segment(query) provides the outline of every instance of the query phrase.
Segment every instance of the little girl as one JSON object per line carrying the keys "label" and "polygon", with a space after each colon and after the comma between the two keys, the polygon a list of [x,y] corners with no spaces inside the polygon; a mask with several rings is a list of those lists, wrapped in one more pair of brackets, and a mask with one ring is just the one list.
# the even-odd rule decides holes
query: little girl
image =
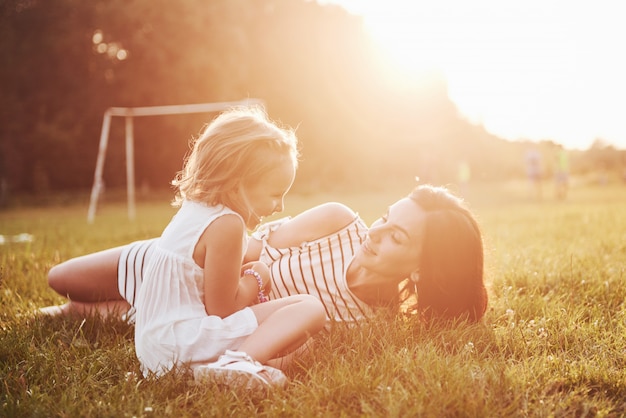
{"label": "little girl", "polygon": [[189,364],[198,380],[208,378],[235,385],[243,384],[249,388],[283,385],[287,381],[281,371],[266,365],[300,347],[325,325],[325,312],[319,300],[309,295],[297,295],[267,302],[265,292],[270,273],[262,263],[242,264],[247,245],[247,230],[253,230],[260,222],[261,218],[283,210],[283,199],[293,182],[297,165],[297,140],[293,132],[279,127],[270,121],[262,110],[257,108],[239,108],[222,113],[207,127],[195,143],[183,169],[172,183],[177,189],[175,204],[181,207],[157,241],[145,271],[144,282],[137,297],[135,338],[136,350],[144,375],[161,375],[176,365]]}

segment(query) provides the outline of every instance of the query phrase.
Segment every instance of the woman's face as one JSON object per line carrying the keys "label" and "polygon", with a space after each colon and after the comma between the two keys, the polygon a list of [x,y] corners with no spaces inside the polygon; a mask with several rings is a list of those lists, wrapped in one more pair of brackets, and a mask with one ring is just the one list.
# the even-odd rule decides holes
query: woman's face
{"label": "woman's face", "polygon": [[393,277],[399,280],[410,277],[411,273],[416,272],[419,266],[419,257],[421,253],[426,213],[417,203],[409,198],[404,198],[391,205],[385,215],[373,223],[369,230],[368,236],[358,252],[355,259],[361,266],[381,275]]}

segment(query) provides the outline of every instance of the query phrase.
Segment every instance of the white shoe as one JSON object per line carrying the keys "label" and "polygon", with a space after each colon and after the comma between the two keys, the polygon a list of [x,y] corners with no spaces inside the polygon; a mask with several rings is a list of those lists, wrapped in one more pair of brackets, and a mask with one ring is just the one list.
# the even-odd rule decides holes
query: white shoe
{"label": "white shoe", "polygon": [[287,379],[283,372],[278,369],[260,364],[245,353],[238,351],[226,350],[225,354],[221,356],[217,361],[209,364],[197,367],[194,371],[194,379],[198,382],[209,380],[232,387],[242,387],[248,390],[263,390],[275,387],[283,387],[287,384]]}

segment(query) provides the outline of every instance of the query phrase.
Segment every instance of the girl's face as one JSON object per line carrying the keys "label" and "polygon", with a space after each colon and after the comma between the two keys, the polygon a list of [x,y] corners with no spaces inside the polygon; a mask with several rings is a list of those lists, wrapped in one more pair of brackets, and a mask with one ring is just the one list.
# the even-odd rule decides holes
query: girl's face
{"label": "girl's face", "polygon": [[422,247],[424,228],[426,213],[418,204],[409,198],[404,198],[390,206],[386,214],[371,225],[367,238],[358,251],[355,259],[361,266],[381,275],[396,278],[400,280],[410,277],[412,273],[417,272],[419,265],[419,259]]}
{"label": "girl's face", "polygon": [[295,177],[295,167],[291,158],[279,158],[275,166],[255,181],[244,188],[246,197],[250,207],[250,215],[247,221],[247,227],[252,230],[261,222],[261,218],[282,211],[284,207],[284,197],[291,187]]}

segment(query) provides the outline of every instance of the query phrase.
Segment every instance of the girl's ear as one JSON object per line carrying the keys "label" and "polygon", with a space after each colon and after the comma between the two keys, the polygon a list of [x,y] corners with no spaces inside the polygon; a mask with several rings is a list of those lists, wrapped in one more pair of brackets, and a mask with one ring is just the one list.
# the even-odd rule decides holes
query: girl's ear
{"label": "girl's ear", "polygon": [[410,274],[409,278],[413,283],[417,284],[419,280],[419,270],[415,270]]}

